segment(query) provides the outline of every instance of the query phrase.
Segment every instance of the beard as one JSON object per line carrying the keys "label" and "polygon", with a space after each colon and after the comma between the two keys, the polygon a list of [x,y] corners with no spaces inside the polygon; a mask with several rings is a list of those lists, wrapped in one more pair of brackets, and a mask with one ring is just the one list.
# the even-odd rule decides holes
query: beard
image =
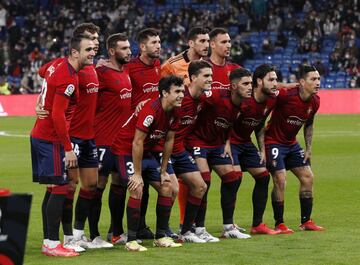
{"label": "beard", "polygon": [[116,57],[116,60],[118,64],[123,65],[128,63],[129,61],[129,59],[126,59],[122,57]]}

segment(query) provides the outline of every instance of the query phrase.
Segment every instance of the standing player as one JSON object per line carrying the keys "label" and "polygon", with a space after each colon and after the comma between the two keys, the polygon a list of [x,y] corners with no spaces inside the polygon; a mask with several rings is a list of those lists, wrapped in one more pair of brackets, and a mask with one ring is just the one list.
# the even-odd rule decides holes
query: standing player
{"label": "standing player", "polygon": [[[194,27],[189,30],[187,38],[188,40],[189,49],[169,59],[162,65],[161,70],[161,76],[163,77],[171,74],[179,76],[184,78],[184,83],[186,86],[190,84],[190,79],[188,71],[188,66],[192,61],[201,59],[206,56],[207,56],[209,47],[209,39],[208,30],[204,28],[200,27]],[[182,178],[178,178],[179,188],[179,192],[178,196],[180,215],[180,231],[184,220],[185,212],[185,207],[188,200],[187,196],[189,191],[189,187],[183,183]]]}
{"label": "standing player", "polygon": [[[159,58],[160,57],[161,45],[159,33],[156,29],[150,28],[146,28],[137,33],[137,41],[139,46],[140,52],[139,56],[131,60],[127,66],[132,86],[131,109],[134,110],[138,105],[141,106],[148,100],[159,98],[158,84],[160,79],[161,66]],[[145,220],[148,202],[149,194],[148,192],[149,188],[147,183],[145,183],[142,201],[141,214],[138,237],[142,239],[150,239],[154,238],[154,234],[152,232],[147,226]],[[171,176],[172,185],[174,186],[173,191],[173,199],[176,198],[178,188],[178,184],[175,176],[173,173]],[[169,227],[167,235],[171,237],[176,237],[177,235],[172,232]]]}
{"label": "standing player", "polygon": [[[119,132],[112,146],[112,151],[116,156],[117,170],[120,175],[119,181],[122,182],[123,186],[128,188],[130,195],[127,206],[128,238],[125,248],[130,251],[143,251],[148,250],[136,242],[138,229],[140,218],[140,212],[143,184],[143,179],[154,187],[158,193],[158,197],[156,209],[157,218],[154,245],[160,247],[178,247],[182,244],[176,244],[171,238],[165,237],[172,206],[172,187],[169,176],[166,171],[168,161],[170,157],[172,150],[177,122],[175,115],[175,108],[181,106],[181,102],[184,96],[184,91],[183,82],[181,78],[174,76],[169,76],[160,80],[159,85],[160,98],[152,100],[146,103],[139,113],[134,113]],[[153,146],[163,139],[165,138],[163,158],[161,164],[151,153]]]}
{"label": "standing player", "polygon": [[[232,156],[233,158],[234,170],[238,172],[247,171],[253,176],[255,183],[252,195],[253,211],[253,220],[251,234],[277,234],[279,233],[267,227],[262,221],[263,214],[265,210],[268,194],[268,186],[270,177],[265,165],[266,158],[265,154],[264,133],[264,124],[267,117],[274,107],[276,100],[276,96],[278,92],[277,87],[277,77],[274,66],[263,64],[256,68],[253,75],[253,91],[252,96],[248,99],[244,100],[240,106],[241,114],[235,122],[230,139]],[[255,132],[259,149],[259,153],[251,140],[251,135],[254,130]]]}
{"label": "standing player", "polygon": [[[304,65],[300,70],[300,86],[288,89],[280,90],[275,108],[266,129],[265,138],[267,161],[268,168],[273,176],[274,186],[272,193],[272,201],[274,213],[275,225],[275,229],[285,234],[293,233],[294,231],[286,226],[283,219],[284,205],[284,194],[286,179],[286,169],[291,170],[299,180],[300,184],[299,196],[301,209],[301,222],[300,229],[305,230],[322,231],[324,228],[315,224],[310,218],[312,210],[313,200],[313,182],[314,176],[310,166],[310,162],[312,143],[314,117],[319,107],[320,102],[320,98],[316,95],[320,86],[320,77],[319,73],[315,67]],[[297,134],[304,124],[304,134],[306,149],[302,149],[296,139]]]}
{"label": "standing player", "polygon": [[185,94],[181,107],[178,112],[179,118],[179,126],[175,136],[172,158],[172,164],[177,177],[183,181],[184,185],[189,188],[189,194],[186,201],[186,208],[182,225],[180,239],[183,242],[203,243],[207,242],[204,237],[200,238],[190,230],[197,215],[204,195],[207,189],[207,186],[202,177],[191,154],[185,149],[184,142],[187,136],[192,130],[198,115],[198,114],[202,107],[202,98],[204,90],[208,90],[211,88],[212,80],[212,73],[211,66],[207,61],[199,60],[190,62],[188,73],[190,79],[190,83],[188,87],[186,87]]}
{"label": "standing player", "polygon": [[43,202],[43,216],[44,238],[42,253],[51,256],[77,256],[78,254],[73,250],[65,249],[60,242],[59,237],[59,228],[65,202],[69,188],[68,181],[67,169],[77,167],[77,158],[75,153],[72,148],[68,131],[79,95],[78,86],[78,71],[87,65],[92,65],[95,52],[95,46],[92,40],[82,37],[72,37],[70,45],[70,56],[56,67],[50,68],[49,74],[44,81],[41,96],[41,105],[49,112],[48,116],[42,119],[38,118],[31,133],[31,144],[33,175],[33,182],[50,185],[52,191],[46,193]]}
{"label": "standing player", "polygon": [[194,27],[189,30],[187,37],[189,49],[186,50],[177,55],[170,58],[161,66],[161,76],[176,75],[181,77],[184,79],[184,83],[187,87],[190,83],[190,78],[188,74],[188,67],[190,63],[195,60],[199,60],[208,55],[209,43],[209,37],[207,28],[198,27]]}
{"label": "standing player", "polygon": [[222,28],[215,28],[209,33],[210,41],[211,54],[208,60],[211,64],[213,68],[213,81],[212,88],[213,90],[218,89],[225,89],[230,90],[230,82],[229,78],[230,72],[234,69],[240,68],[240,66],[227,60],[230,55],[231,44],[231,40],[229,35],[226,29]]}
{"label": "standing player", "polygon": [[[99,235],[98,224],[100,217],[102,195],[106,186],[107,181],[109,174],[115,174],[115,160],[110,151],[110,148],[117,133],[131,114],[131,91],[132,89],[129,76],[125,70],[125,65],[129,62],[131,54],[130,44],[126,35],[117,33],[109,36],[106,42],[106,46],[109,54],[109,62],[100,67],[96,67],[96,71],[99,79],[99,89],[95,119],[95,140],[97,145],[99,158],[100,167],[94,206],[89,219],[90,234],[91,238],[95,238]],[[112,223],[117,223],[116,229],[113,235],[112,243],[126,243],[126,238],[122,226],[122,220],[125,204],[126,191],[114,178],[112,182],[109,194],[109,207],[111,211]]]}
{"label": "standing player", "polygon": [[[244,99],[251,97],[252,87],[251,73],[245,69],[241,68],[233,70],[230,74],[231,86],[231,90],[223,89],[212,90],[205,93],[207,97],[203,108],[199,115],[193,131],[187,141],[187,145],[191,148],[201,174],[209,189],[211,177],[210,170],[213,169],[221,177],[221,202],[223,217],[223,228],[222,237],[229,238],[249,238],[250,236],[242,233],[236,225],[234,225],[233,218],[237,192],[240,185],[242,176],[240,172],[233,171],[232,161],[230,155],[230,144],[225,145],[228,139],[233,123],[240,114],[239,106]],[[206,232],[205,225],[205,217],[207,205],[207,192],[203,198],[201,206],[197,217],[195,220],[196,226],[195,233],[202,239],[204,234],[208,237],[214,238]]]}

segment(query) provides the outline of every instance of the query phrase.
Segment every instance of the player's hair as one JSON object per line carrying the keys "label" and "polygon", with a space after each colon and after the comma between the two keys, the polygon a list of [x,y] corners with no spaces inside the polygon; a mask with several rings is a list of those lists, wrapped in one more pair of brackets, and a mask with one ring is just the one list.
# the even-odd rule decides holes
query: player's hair
{"label": "player's hair", "polygon": [[128,39],[127,35],[124,33],[117,33],[109,36],[106,41],[106,47],[108,51],[111,48],[115,48],[117,44],[118,41],[127,41]]}
{"label": "player's hair", "polygon": [[197,35],[204,34],[208,34],[209,32],[210,31],[206,28],[200,27],[192,27],[188,32],[187,38],[188,42],[190,40],[195,41],[197,37]]}
{"label": "player's hair", "polygon": [[299,70],[299,79],[305,79],[307,75],[309,72],[318,71],[315,66],[306,65],[302,64],[304,65],[300,65]]}
{"label": "player's hair", "polygon": [[158,87],[159,92],[161,98],[163,95],[163,91],[169,92],[172,85],[178,86],[182,86],[183,84],[183,79],[180,77],[174,75],[170,75],[160,79]]}
{"label": "player's hair", "polygon": [[158,36],[159,36],[159,31],[154,28],[146,28],[138,32],[137,37],[136,35],[136,40],[138,43],[142,43],[146,41],[149,37]]}
{"label": "player's hair", "polygon": [[78,36],[73,36],[70,41],[69,50],[70,56],[71,54],[71,50],[74,49],[78,51],[80,51],[80,46],[81,40],[85,39],[92,40],[86,35],[76,35]]}
{"label": "player's hair", "polygon": [[276,72],[276,67],[270,64],[262,64],[256,68],[253,74],[253,87],[257,87],[257,78],[262,79],[270,72]]}
{"label": "player's hair", "polygon": [[250,76],[251,78],[251,73],[248,69],[244,68],[238,68],[236,69],[235,69],[230,72],[229,79],[231,83],[235,83],[239,81],[241,78]]}
{"label": "player's hair", "polygon": [[220,28],[220,27],[218,28],[214,28],[214,29],[210,31],[209,35],[210,41],[214,39],[217,35],[222,34],[228,34],[228,31],[224,28]]}
{"label": "player's hair", "polygon": [[90,22],[91,23],[82,23],[76,26],[73,32],[73,36],[76,36],[84,34],[85,31],[87,31],[91,33],[91,34],[98,33],[100,32],[100,28],[94,24]]}
{"label": "player's hair", "polygon": [[211,64],[204,60],[195,60],[190,63],[188,67],[188,71],[190,80],[191,80],[191,76],[193,75],[197,76],[200,72],[202,69],[207,68],[212,68]]}

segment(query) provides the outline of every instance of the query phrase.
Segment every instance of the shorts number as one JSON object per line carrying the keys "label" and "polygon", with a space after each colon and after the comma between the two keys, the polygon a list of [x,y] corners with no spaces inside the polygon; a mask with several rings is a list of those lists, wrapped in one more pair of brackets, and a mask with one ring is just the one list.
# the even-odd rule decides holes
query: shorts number
{"label": "shorts number", "polygon": [[134,174],[134,167],[133,162],[127,162],[126,164],[127,170],[127,174],[130,175]]}
{"label": "shorts number", "polygon": [[78,144],[76,144],[72,143],[73,150],[76,155],[79,156],[80,152]]}
{"label": "shorts number", "polygon": [[201,147],[193,147],[193,154],[196,155],[201,155],[200,148]]}
{"label": "shorts number", "polygon": [[100,162],[102,162],[105,154],[106,153],[106,149],[104,148],[100,148],[98,149],[100,154],[99,157]]}
{"label": "shorts number", "polygon": [[279,153],[279,149],[277,148],[272,148],[271,153],[273,157],[273,159],[276,159],[278,157]]}
{"label": "shorts number", "polygon": [[[160,164],[162,164],[162,162],[163,152],[160,152],[159,154],[160,160]],[[172,164],[170,163],[172,163],[171,158],[169,158],[168,163]]]}

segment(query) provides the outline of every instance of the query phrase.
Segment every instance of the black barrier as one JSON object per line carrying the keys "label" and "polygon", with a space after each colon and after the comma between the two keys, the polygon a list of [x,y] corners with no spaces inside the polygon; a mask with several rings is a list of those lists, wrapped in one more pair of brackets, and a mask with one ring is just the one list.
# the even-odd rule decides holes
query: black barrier
{"label": "black barrier", "polygon": [[0,265],[19,265],[23,264],[25,250],[26,240],[32,196],[31,194],[13,194],[8,196],[0,197]]}

